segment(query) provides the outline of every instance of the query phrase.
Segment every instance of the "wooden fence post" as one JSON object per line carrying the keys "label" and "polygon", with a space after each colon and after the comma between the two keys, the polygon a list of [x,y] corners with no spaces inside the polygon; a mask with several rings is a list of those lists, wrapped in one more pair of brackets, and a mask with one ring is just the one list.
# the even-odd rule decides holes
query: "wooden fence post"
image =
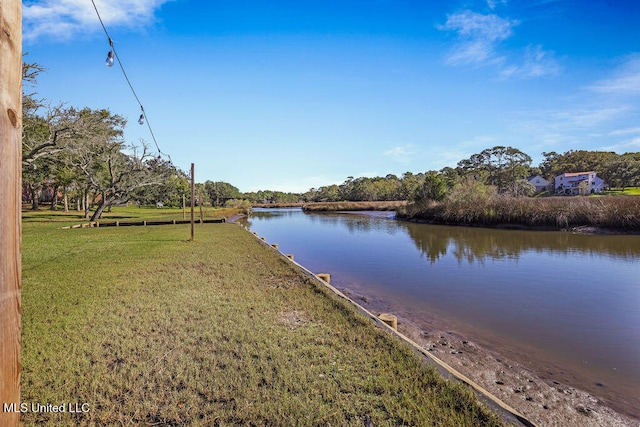
{"label": "wooden fence post", "polygon": [[195,191],[194,168],[194,163],[191,163],[191,241],[194,241],[194,232],[195,212]]}
{"label": "wooden fence post", "polygon": [[0,298],[0,406],[0,426],[17,426],[19,422],[19,405],[12,411],[5,412],[5,405],[20,404],[20,321],[21,299],[21,197],[22,107],[21,103],[22,61],[22,2],[17,0],[1,0],[0,5],[0,22],[2,26],[0,33],[0,219]]}

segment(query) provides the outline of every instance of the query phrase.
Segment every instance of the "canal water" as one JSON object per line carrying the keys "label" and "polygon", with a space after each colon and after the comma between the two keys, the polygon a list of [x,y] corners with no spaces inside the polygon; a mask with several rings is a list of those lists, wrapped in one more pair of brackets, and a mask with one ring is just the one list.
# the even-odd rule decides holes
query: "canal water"
{"label": "canal water", "polygon": [[316,273],[330,273],[334,286],[379,302],[419,325],[428,327],[429,319],[438,318],[468,335],[475,341],[516,357],[516,361],[538,370],[543,378],[556,379],[604,398],[610,404],[638,417],[631,408],[640,408],[640,236],[610,235],[584,235],[560,232],[505,230],[420,224],[394,220],[392,213],[305,213],[298,209],[255,209],[244,224],[271,243],[278,243],[281,252],[295,254],[295,260]]}

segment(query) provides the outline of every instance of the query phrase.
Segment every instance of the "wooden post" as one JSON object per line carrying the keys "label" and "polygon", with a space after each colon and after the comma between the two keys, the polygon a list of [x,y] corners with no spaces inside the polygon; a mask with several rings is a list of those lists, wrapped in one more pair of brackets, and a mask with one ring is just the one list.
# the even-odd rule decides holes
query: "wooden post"
{"label": "wooden post", "polygon": [[191,163],[191,241],[195,240],[194,239],[194,231],[195,211],[195,192],[194,169],[194,163]]}
{"label": "wooden post", "polygon": [[5,404],[20,404],[20,343],[21,279],[21,201],[22,103],[21,99],[22,65],[22,2],[17,0],[0,0],[0,22],[2,26],[0,33],[0,219],[0,299],[0,406],[0,426],[17,426],[19,422],[19,406],[13,411],[4,412]]}
{"label": "wooden post", "polygon": [[392,329],[397,330],[397,326],[398,322],[397,323],[397,318],[395,315],[388,313],[382,313],[377,317],[381,320],[392,328]]}
{"label": "wooden post", "polygon": [[328,284],[330,284],[331,280],[331,275],[327,273],[319,273],[321,274],[317,274],[317,277],[324,281]]}
{"label": "wooden post", "polygon": [[183,212],[183,220],[187,219],[186,218],[186,197],[184,193],[182,198],[183,202],[183,206],[182,204]]}

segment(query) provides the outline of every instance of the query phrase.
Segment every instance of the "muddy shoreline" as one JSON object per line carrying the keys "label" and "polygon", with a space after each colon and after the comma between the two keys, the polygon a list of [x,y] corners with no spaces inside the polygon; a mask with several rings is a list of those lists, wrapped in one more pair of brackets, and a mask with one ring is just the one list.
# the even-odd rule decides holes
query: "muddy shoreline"
{"label": "muddy shoreline", "polygon": [[384,301],[353,293],[348,289],[341,290],[352,299],[374,313],[393,312],[398,318],[398,330],[428,351],[477,383],[539,426],[572,425],[607,426],[640,426],[640,410],[630,402],[608,402],[605,389],[602,393],[589,393],[571,385],[568,378],[564,378],[563,373],[547,366],[539,366],[526,359],[526,355],[504,346],[481,343],[472,332],[457,324],[435,316],[422,316],[419,322],[411,319],[409,314],[401,312]]}

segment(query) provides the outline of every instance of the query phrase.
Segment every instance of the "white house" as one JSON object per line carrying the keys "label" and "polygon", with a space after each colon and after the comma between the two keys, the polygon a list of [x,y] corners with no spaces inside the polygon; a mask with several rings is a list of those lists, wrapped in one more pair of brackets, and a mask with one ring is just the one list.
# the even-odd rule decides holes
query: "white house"
{"label": "white house", "polygon": [[602,192],[604,189],[604,180],[597,176],[595,171],[590,171],[588,172],[566,173],[555,177],[555,188],[556,194],[565,195],[574,195],[598,193]]}
{"label": "white house", "polygon": [[528,182],[535,187],[535,192],[540,192],[545,191],[548,187],[550,183],[549,181],[542,177],[538,175],[527,178]]}

